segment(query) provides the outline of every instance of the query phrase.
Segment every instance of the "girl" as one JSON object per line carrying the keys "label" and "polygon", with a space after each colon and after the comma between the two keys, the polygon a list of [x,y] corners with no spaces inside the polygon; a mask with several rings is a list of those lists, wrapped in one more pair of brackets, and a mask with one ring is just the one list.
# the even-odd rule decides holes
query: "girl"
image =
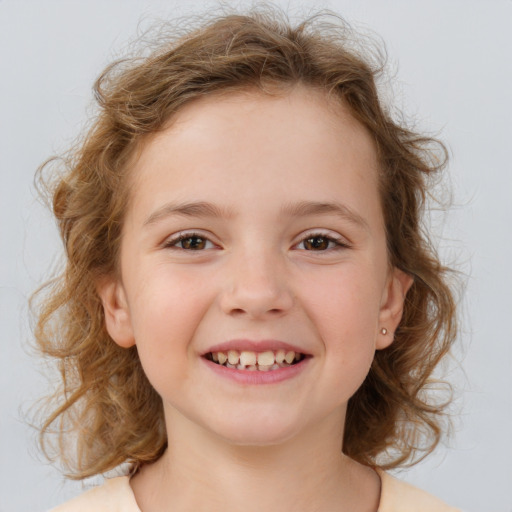
{"label": "girl", "polygon": [[347,28],[316,17],[294,28],[275,11],[218,17],[177,40],[164,42],[147,57],[113,64],[101,76],[94,87],[101,110],[85,139],[70,153],[64,170],[49,187],[66,250],[67,266],[62,276],[50,284],[40,312],[36,336],[43,354],[58,359],[64,385],[42,429],[43,448],[49,453],[48,434],[57,428],[59,455],[74,479],[101,474],[128,463],[128,472],[54,510],[59,512],[82,511],[164,512],[237,510],[389,512],[454,510],[435,498],[389,476],[384,470],[412,463],[431,452],[440,440],[443,408],[427,393],[433,371],[455,339],[454,300],[442,266],[421,229],[421,214],[430,179],[443,168],[446,152],[439,142],[416,134],[395,122],[378,99],[375,82],[380,66],[377,53],[356,46]]}

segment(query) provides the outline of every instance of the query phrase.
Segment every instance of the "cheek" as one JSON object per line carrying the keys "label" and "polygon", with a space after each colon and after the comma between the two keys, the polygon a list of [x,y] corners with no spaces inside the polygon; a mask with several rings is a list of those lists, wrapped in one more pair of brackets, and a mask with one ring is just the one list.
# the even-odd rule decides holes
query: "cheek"
{"label": "cheek", "polygon": [[143,367],[152,384],[158,389],[157,380],[169,374],[182,376],[186,369],[185,361],[192,356],[190,343],[205,311],[208,296],[203,281],[192,279],[189,274],[186,279],[182,272],[166,272],[164,267],[159,270],[153,267],[154,272],[144,272],[144,280],[138,280],[143,284],[132,290],[133,303],[129,305],[136,345]]}
{"label": "cheek", "polygon": [[375,353],[381,297],[380,288],[376,285],[379,281],[371,270],[361,271],[348,267],[323,278],[314,280],[314,286],[310,286],[310,292],[304,305],[313,325],[323,343],[326,357],[326,364],[334,377],[354,382],[354,392],[367,374]]}
{"label": "cheek", "polygon": [[376,345],[376,308],[369,308],[367,303],[359,302],[355,300],[348,300],[343,299],[333,300],[329,312],[324,313],[329,316],[324,323],[327,327],[319,332],[324,343],[325,351],[325,373],[328,377],[333,387],[339,394],[340,402],[346,402],[352,397],[362,384],[368,373],[375,355]]}
{"label": "cheek", "polygon": [[358,338],[375,337],[375,329],[379,319],[380,304],[382,299],[380,289],[378,285],[379,281],[370,269],[355,271],[348,267],[322,276],[318,275],[310,281],[309,292],[306,296],[305,303],[311,314],[314,318],[314,322],[318,328],[331,334],[330,338],[334,337],[345,338]]}

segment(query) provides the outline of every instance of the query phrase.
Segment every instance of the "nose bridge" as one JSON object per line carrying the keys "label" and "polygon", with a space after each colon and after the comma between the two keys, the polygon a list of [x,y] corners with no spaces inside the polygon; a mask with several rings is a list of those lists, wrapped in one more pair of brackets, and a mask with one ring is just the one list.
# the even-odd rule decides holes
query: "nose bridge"
{"label": "nose bridge", "polygon": [[244,313],[252,317],[256,317],[268,314],[276,314],[286,312],[292,305],[293,301],[289,283],[286,277],[287,272],[284,257],[279,250],[262,242],[255,247],[252,243],[250,247],[239,248],[230,255],[230,260],[223,297],[223,308],[227,313],[236,314]]}

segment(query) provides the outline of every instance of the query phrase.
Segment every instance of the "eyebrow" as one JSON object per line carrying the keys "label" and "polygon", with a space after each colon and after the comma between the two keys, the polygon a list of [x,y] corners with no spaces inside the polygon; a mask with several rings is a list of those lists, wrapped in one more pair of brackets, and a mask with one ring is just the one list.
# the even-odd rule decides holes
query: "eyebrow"
{"label": "eyebrow", "polygon": [[[333,202],[324,202],[302,201],[297,203],[292,203],[284,206],[281,211],[281,214],[289,217],[299,217],[323,215],[335,215],[354,224],[369,230],[369,226],[365,219],[360,215],[341,203]],[[145,220],[144,225],[145,226],[155,223],[162,219],[170,216],[229,218],[234,216],[232,211],[226,208],[220,207],[212,203],[202,201],[198,202],[168,203],[159,208],[155,211]]]}
{"label": "eyebrow", "polygon": [[175,215],[189,217],[208,217],[227,218],[232,217],[232,212],[225,208],[221,208],[209,202],[186,202],[184,203],[168,203],[159,208],[150,215],[145,221],[143,226],[153,224],[166,217]]}
{"label": "eyebrow", "polygon": [[360,215],[345,205],[337,202],[314,202],[304,201],[302,202],[287,205],[282,209],[282,213],[288,216],[303,216],[326,215],[334,215],[339,217],[363,228],[369,231],[369,226],[366,220]]}

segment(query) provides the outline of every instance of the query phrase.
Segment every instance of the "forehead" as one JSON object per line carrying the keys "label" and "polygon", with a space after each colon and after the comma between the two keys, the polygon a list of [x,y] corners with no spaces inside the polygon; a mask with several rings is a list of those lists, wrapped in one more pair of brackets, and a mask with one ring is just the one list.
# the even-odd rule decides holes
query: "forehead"
{"label": "forehead", "polygon": [[[152,200],[164,200],[163,195],[171,190],[187,201],[187,194],[194,193],[203,185],[207,184],[207,193],[221,200],[229,200],[233,193],[252,196],[259,190],[264,194],[279,190],[287,197],[304,195],[304,187],[333,195],[347,193],[343,189],[370,185],[376,190],[378,167],[376,150],[371,134],[351,114],[348,108],[336,99],[330,98],[323,92],[302,85],[273,95],[252,90],[208,96],[193,101],[181,109],[169,122],[164,130],[150,137],[144,144],[137,160],[132,167],[132,201],[139,202],[142,186],[152,188]],[[338,183],[336,175],[344,176],[344,181]]]}
{"label": "forehead", "polygon": [[[327,144],[340,134],[344,140],[352,144],[357,138],[360,150],[372,160],[375,155],[375,146],[368,130],[354,118],[348,106],[338,97],[316,88],[298,84],[292,87],[275,88],[268,93],[253,88],[231,91],[222,91],[195,99],[180,109],[169,121],[166,126],[168,132],[178,136],[182,135],[191,125],[195,124],[195,129],[202,125],[204,131],[222,129],[226,139],[235,134],[239,136],[246,132],[251,137],[256,135],[248,130],[240,131],[240,127],[247,128],[250,123],[256,128],[263,126],[268,140],[274,140],[274,130],[284,130],[279,134],[283,136],[288,133],[297,138],[310,138],[317,141],[324,139]],[[159,139],[159,132],[150,141]]]}

